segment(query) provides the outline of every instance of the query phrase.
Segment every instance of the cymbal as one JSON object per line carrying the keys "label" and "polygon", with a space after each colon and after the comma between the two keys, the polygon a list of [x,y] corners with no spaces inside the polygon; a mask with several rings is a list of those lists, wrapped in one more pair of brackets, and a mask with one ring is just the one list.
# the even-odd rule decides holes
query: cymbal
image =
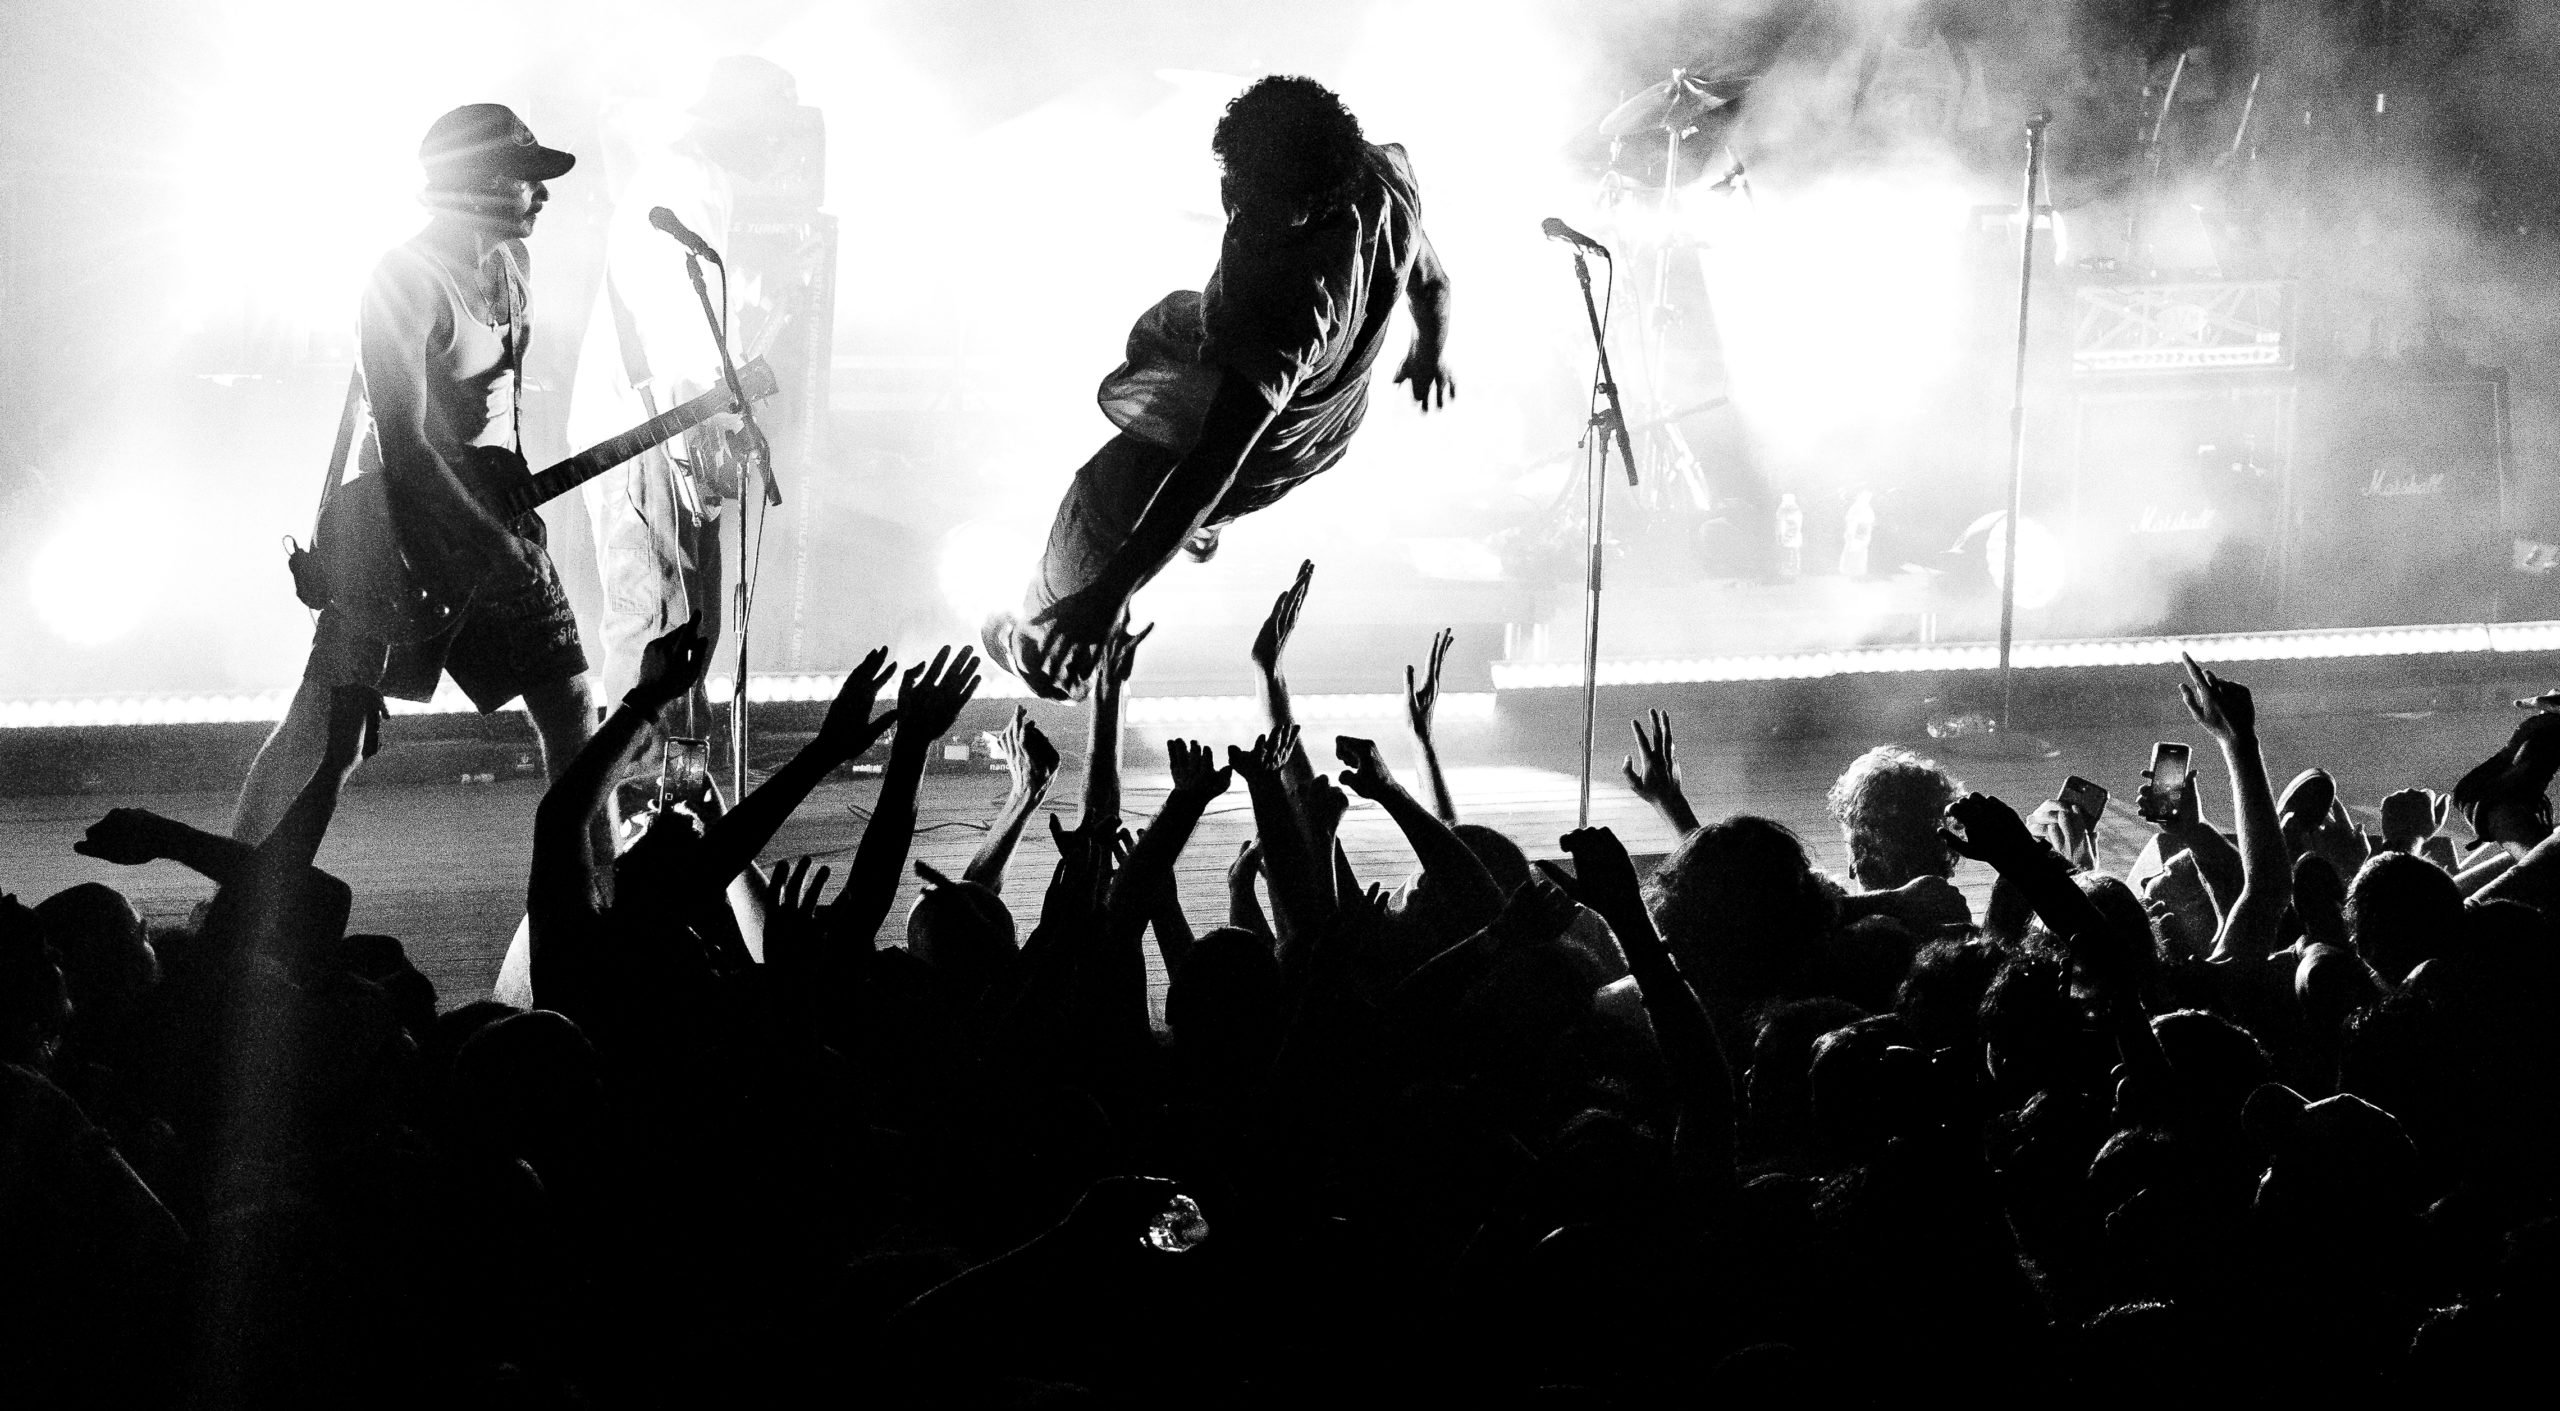
{"label": "cymbal", "polygon": [[1747,79],[1710,81],[1676,69],[1671,78],[1646,88],[1623,102],[1600,121],[1598,128],[1600,134],[1618,139],[1651,130],[1682,127],[1737,100]]}

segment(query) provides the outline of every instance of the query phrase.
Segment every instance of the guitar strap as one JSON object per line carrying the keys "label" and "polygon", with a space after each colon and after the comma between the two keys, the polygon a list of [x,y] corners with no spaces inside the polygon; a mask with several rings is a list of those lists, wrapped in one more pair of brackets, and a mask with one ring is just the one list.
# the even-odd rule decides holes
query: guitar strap
{"label": "guitar strap", "polygon": [[314,533],[316,538],[319,520],[341,484],[367,404],[360,365],[351,369],[342,409],[315,514]]}
{"label": "guitar strap", "polygon": [[503,340],[510,391],[511,445],[519,459],[523,458],[521,415],[523,383],[524,314],[529,298],[528,284],[515,258],[513,241],[498,246],[504,261],[507,277],[507,325]]}

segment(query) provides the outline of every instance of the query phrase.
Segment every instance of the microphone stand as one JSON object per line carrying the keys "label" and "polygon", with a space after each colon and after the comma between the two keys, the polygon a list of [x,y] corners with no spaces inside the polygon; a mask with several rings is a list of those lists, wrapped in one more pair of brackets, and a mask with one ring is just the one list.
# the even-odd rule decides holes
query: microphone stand
{"label": "microphone stand", "polygon": [[[752,598],[749,586],[754,576],[748,507],[742,494],[739,510],[739,580],[733,598],[735,658],[731,704],[732,800],[746,796],[749,749],[749,647]],[[772,469],[770,443],[756,417],[752,401],[746,397],[726,339],[723,320],[710,298],[699,255],[688,249],[685,266],[720,356],[724,380],[731,391],[734,409],[742,418],[749,474],[760,475],[764,514],[783,502]]]}
{"label": "microphone stand", "polygon": [[1952,752],[1994,759],[2022,760],[2054,758],[2060,750],[2038,737],[2015,728],[2013,709],[2013,650],[2026,445],[2026,400],[2029,363],[2030,301],[2036,249],[2035,224],[2048,112],[2039,111],[2027,120],[2028,151],[2023,194],[2013,394],[2009,420],[2010,448],[2001,562],[1998,661],[1999,715],[1988,722],[1988,730],[1967,726],[1968,716],[1933,724],[1930,733]]}
{"label": "microphone stand", "polygon": [[1586,562],[1583,705],[1578,827],[1589,827],[1596,725],[1596,673],[1603,580],[1604,469],[1610,444],[1616,444],[1631,488],[1637,484],[1637,468],[1623,408],[1611,368],[1603,324],[1594,296],[1587,257],[1576,247],[1574,265],[1597,355],[1591,414],[1583,440],[1586,463]]}

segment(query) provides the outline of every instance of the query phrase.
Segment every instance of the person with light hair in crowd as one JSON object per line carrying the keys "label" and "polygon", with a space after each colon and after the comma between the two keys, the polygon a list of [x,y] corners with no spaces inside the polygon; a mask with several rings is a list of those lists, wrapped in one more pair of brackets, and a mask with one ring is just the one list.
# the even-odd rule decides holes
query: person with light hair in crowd
{"label": "person with light hair in crowd", "polygon": [[1859,887],[1875,892],[1903,887],[1920,876],[1949,877],[1959,859],[1938,833],[1938,824],[1946,807],[1964,793],[1963,786],[1933,761],[1899,746],[1879,745],[1856,758],[1832,784],[1825,803],[1839,825],[1850,859],[1850,875]]}

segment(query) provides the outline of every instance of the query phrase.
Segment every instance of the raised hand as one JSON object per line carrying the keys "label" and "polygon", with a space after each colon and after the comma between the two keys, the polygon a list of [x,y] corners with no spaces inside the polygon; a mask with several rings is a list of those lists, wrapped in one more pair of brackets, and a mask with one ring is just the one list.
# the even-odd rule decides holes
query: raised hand
{"label": "raised hand", "polygon": [[1137,647],[1153,632],[1154,624],[1150,623],[1147,627],[1133,634],[1123,629],[1114,632],[1104,645],[1100,675],[1104,683],[1112,687],[1123,686],[1132,675]]}
{"label": "raised hand", "polygon": [[1340,785],[1361,797],[1376,802],[1388,794],[1400,791],[1401,786],[1385,763],[1375,741],[1345,735],[1336,737],[1337,757],[1344,767],[1339,775]]}
{"label": "raised hand", "polygon": [[1314,567],[1312,560],[1305,560],[1302,564],[1291,586],[1280,594],[1257,634],[1252,647],[1252,658],[1257,668],[1267,674],[1276,674],[1288,640],[1293,631],[1310,589]]}
{"label": "raised hand", "polygon": [[2426,789],[2410,788],[2397,791],[2385,797],[2381,806],[2381,833],[2385,850],[2416,852],[2421,844],[2441,828],[2450,806],[2450,797],[2439,798]]}
{"label": "raised hand", "polygon": [[822,896],[830,878],[831,868],[818,865],[812,873],[813,857],[803,856],[795,863],[786,861],[775,868],[770,879],[772,894],[764,925],[764,954],[766,964],[785,970],[803,967],[818,954],[822,927],[819,919]]}
{"label": "raised hand", "polygon": [[114,808],[86,831],[83,837],[72,845],[75,853],[120,865],[140,865],[165,856],[161,850],[173,823],[150,810],[128,807]]}
{"label": "raised hand", "polygon": [[1233,778],[1233,768],[1216,764],[1210,747],[1193,741],[1174,739],[1167,741],[1168,762],[1173,795],[1201,805],[1227,792]]}
{"label": "raised hand", "polygon": [[1636,753],[1622,759],[1622,771],[1632,791],[1658,810],[1684,834],[1697,829],[1698,822],[1682,788],[1673,734],[1666,712],[1650,709],[1647,719],[1630,722]]}
{"label": "raised hand", "polygon": [[1627,907],[1642,908],[1641,886],[1628,852],[1612,830],[1606,827],[1590,827],[1571,831],[1561,836],[1558,843],[1576,860],[1576,892],[1604,917],[1624,914]]}
{"label": "raised hand", "polygon": [[1349,807],[1348,796],[1328,776],[1316,775],[1309,780],[1303,806],[1312,838],[1328,846]]}
{"label": "raised hand", "polygon": [[638,680],[626,697],[625,704],[644,714],[653,715],[691,690],[701,680],[710,660],[711,642],[703,635],[699,615],[648,644],[644,650]]}
{"label": "raised hand", "polygon": [[913,739],[923,746],[946,734],[980,685],[974,648],[962,647],[955,658],[950,647],[943,647],[930,662],[910,669],[901,680],[897,712],[901,740]]}
{"label": "raised hand", "polygon": [[1229,746],[1229,765],[1236,776],[1244,779],[1249,786],[1258,781],[1275,783],[1298,747],[1300,733],[1296,725],[1284,725],[1264,736],[1258,736],[1251,748]]}
{"label": "raised hand", "polygon": [[2060,855],[2082,870],[2093,870],[2096,866],[2093,834],[2086,820],[2077,812],[2054,800],[2047,800],[2038,805],[2028,820],[2030,828]]}
{"label": "raised hand", "polygon": [[2014,809],[1999,799],[1977,792],[1967,794],[1948,805],[1939,829],[1940,836],[1962,856],[1996,865],[2033,853],[2038,843]]}
{"label": "raised hand", "polygon": [[857,759],[899,718],[895,710],[875,719],[870,714],[879,690],[896,675],[896,664],[888,658],[887,647],[871,651],[848,676],[818,730],[818,743],[840,759]]}
{"label": "raised hand", "polygon": [[1060,766],[1060,757],[1056,748],[1030,717],[1026,709],[1018,706],[1013,719],[999,735],[999,745],[1005,757],[1014,794],[1026,796],[1042,793],[1054,778]]}
{"label": "raised hand", "polygon": [[1227,867],[1227,880],[1231,889],[1242,886],[1250,886],[1251,880],[1262,866],[1262,849],[1258,838],[1248,837],[1240,845],[1236,856]]}
{"label": "raised hand", "polygon": [[2180,654],[2187,679],[2179,684],[2182,697],[2195,721],[2226,746],[2240,737],[2253,734],[2255,722],[2254,702],[2249,689],[2201,666],[2190,655]]}
{"label": "raised hand", "polygon": [[1117,828],[1066,828],[1055,813],[1048,814],[1051,837],[1061,859],[1044,902],[1042,924],[1083,925],[1099,906],[1112,872],[1112,859],[1116,843]]}
{"label": "raised hand", "polygon": [[1432,734],[1434,713],[1440,690],[1444,659],[1454,639],[1453,630],[1444,628],[1435,633],[1426,668],[1418,679],[1415,668],[1409,663],[1406,667],[1408,721],[1417,739],[1428,740]]}

